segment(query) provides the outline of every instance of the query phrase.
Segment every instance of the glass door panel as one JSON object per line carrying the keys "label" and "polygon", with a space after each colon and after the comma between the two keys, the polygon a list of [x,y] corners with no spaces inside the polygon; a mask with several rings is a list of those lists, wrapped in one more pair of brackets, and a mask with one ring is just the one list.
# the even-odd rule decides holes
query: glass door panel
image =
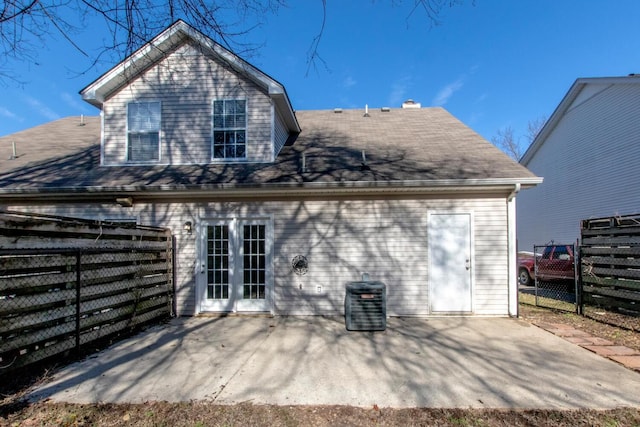
{"label": "glass door panel", "polygon": [[204,228],[205,232],[206,262],[203,266],[203,272],[206,276],[205,293],[201,303],[201,311],[233,311],[234,304],[232,282],[233,273],[232,268],[233,262],[231,230],[229,224],[223,223],[218,224],[207,224]]}
{"label": "glass door panel", "polygon": [[270,263],[270,241],[267,221],[245,220],[230,220],[228,221],[204,222],[203,227],[204,236],[202,236],[204,261],[201,266],[200,280],[202,284],[200,298],[200,311],[232,312],[237,311],[270,311],[270,285],[272,278]]}
{"label": "glass door panel", "polygon": [[238,245],[241,249],[241,263],[242,293],[241,291],[242,299],[238,301],[239,310],[250,311],[269,311],[268,260],[269,255],[267,251],[268,247],[267,224],[262,221],[242,221],[240,234],[242,242]]}

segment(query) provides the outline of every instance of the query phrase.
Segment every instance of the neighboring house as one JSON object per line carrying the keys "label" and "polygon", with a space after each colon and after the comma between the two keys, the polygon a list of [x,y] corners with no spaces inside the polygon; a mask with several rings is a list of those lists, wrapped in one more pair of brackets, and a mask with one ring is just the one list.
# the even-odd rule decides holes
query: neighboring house
{"label": "neighboring house", "polygon": [[519,249],[530,251],[535,243],[542,245],[552,241],[559,243],[573,243],[580,237],[580,221],[584,219],[640,213],[640,170],[638,166],[640,155],[640,76],[591,78],[577,79],[519,162],[540,177],[544,177],[544,182],[532,190],[525,192],[519,197],[517,219]]}
{"label": "neighboring house", "polygon": [[[0,208],[108,220],[135,220],[143,224],[171,227],[175,236],[175,272],[176,306],[179,316],[210,312],[269,312],[275,314],[338,315],[344,312],[345,284],[368,276],[387,285],[387,314],[394,316],[421,316],[439,314],[511,315],[517,314],[515,226],[515,197],[519,190],[539,184],[539,179],[441,108],[421,108],[413,102],[394,109],[294,111],[282,85],[179,20],[155,39],[81,91],[83,98],[101,110],[101,117],[70,117],[0,138]],[[17,157],[8,161],[14,141]]]}

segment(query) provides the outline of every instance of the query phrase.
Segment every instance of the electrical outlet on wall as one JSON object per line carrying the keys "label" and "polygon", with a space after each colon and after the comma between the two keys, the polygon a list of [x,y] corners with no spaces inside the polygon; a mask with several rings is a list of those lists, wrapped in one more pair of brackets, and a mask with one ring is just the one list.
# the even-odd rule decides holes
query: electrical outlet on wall
{"label": "electrical outlet on wall", "polygon": [[317,285],[316,288],[316,293],[322,293],[322,287],[321,285]]}

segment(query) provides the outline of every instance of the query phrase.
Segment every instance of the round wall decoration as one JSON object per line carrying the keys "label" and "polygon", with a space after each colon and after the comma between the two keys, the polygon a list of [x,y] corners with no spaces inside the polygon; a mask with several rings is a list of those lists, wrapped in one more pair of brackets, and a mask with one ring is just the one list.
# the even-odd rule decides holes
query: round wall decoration
{"label": "round wall decoration", "polygon": [[304,275],[307,273],[308,269],[308,261],[306,257],[302,255],[298,255],[293,258],[291,263],[293,271],[298,275]]}

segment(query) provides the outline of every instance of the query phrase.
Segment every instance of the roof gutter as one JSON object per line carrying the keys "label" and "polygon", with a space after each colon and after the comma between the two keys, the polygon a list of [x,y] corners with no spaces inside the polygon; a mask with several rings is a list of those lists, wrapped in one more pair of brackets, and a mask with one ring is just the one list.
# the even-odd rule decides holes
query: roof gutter
{"label": "roof gutter", "polygon": [[521,182],[520,184],[519,182],[515,184],[514,187],[513,191],[507,196],[507,201],[510,202],[511,202],[518,192],[520,191],[521,187]]}
{"label": "roof gutter", "polygon": [[542,178],[535,177],[517,180],[511,179],[448,180],[391,182],[361,182],[357,181],[337,182],[286,183],[254,185],[221,184],[215,185],[180,185],[88,187],[60,188],[8,188],[0,189],[0,201],[15,200],[51,201],[74,200],[110,201],[120,198],[131,196],[137,201],[141,200],[211,198],[261,199],[307,197],[399,195],[428,195],[450,193],[504,193],[509,191],[509,198],[522,188],[532,187],[542,182]]}

